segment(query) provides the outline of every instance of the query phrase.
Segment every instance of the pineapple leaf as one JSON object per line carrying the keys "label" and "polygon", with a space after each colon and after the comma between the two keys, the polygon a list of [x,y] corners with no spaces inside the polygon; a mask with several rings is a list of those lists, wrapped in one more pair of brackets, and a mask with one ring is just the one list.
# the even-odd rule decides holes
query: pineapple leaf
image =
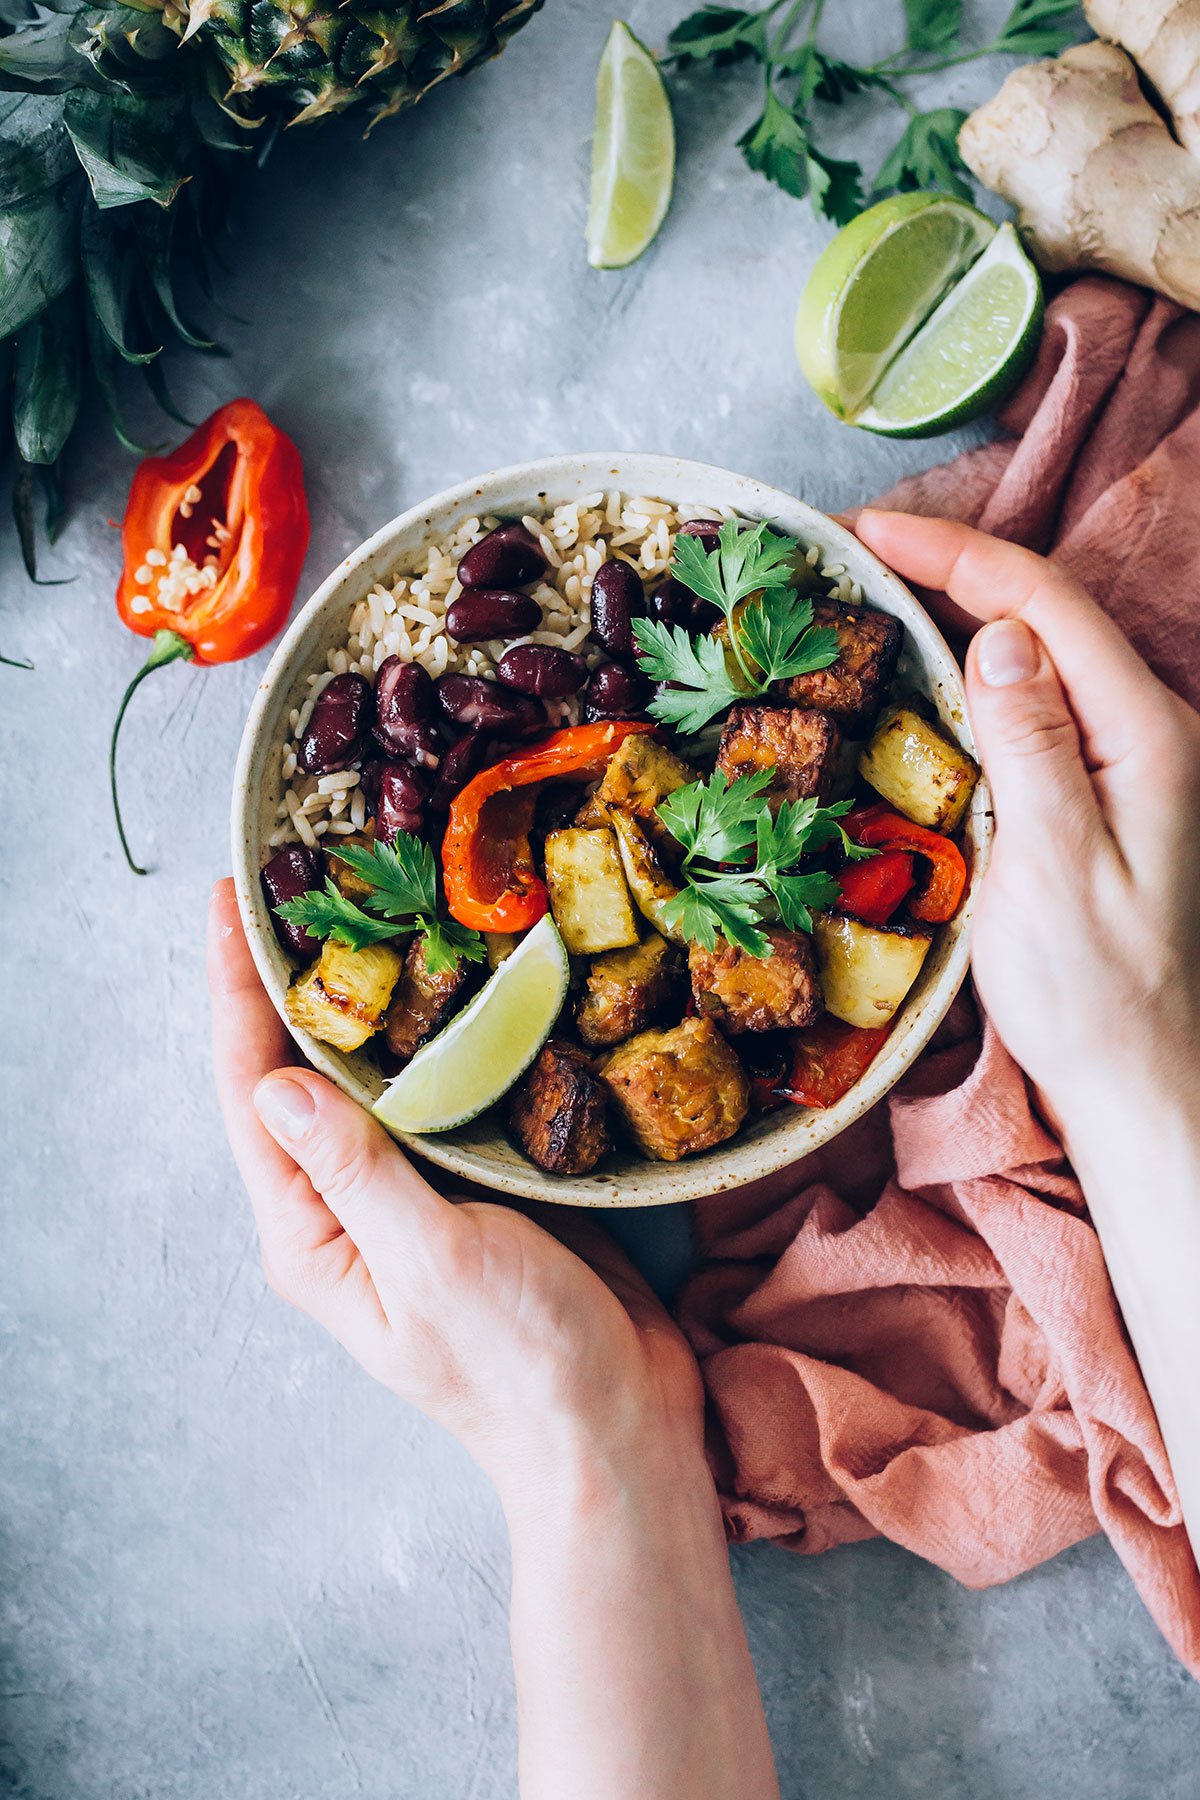
{"label": "pineapple leaf", "polygon": [[77,300],[70,290],[49,305],[17,335],[15,342],[13,421],[17,449],[24,463],[50,466],[56,462],[74,426],[80,406],[82,385]]}
{"label": "pineapple leaf", "polygon": [[16,202],[0,203],[0,338],[7,337],[25,325],[70,285],[77,264],[76,209],[67,183],[60,182]]}
{"label": "pineapple leaf", "polygon": [[171,205],[185,177],[175,166],[175,156],[169,148],[169,134],[179,109],[159,101],[100,95],[83,90],[67,96],[62,119],[90,184],[97,208],[105,210],[151,200],[164,209]]}
{"label": "pineapple leaf", "polygon": [[11,80],[36,84],[50,81],[74,83],[78,75],[79,57],[70,40],[71,21],[68,17],[58,16],[0,38],[0,74]]}
{"label": "pineapple leaf", "polygon": [[161,450],[164,446],[148,446],[140,444],[130,436],[125,424],[119,397],[116,374],[116,353],[91,307],[85,308],[86,336],[92,370],[115,436],[124,447],[136,456],[143,457]]}
{"label": "pineapple leaf", "polygon": [[[27,577],[36,586],[68,585],[75,577],[52,579],[38,577],[36,564],[35,475],[45,476],[46,472],[18,459],[13,481],[12,496],[13,515]],[[57,483],[53,483],[47,494],[47,528],[54,520],[58,497]],[[11,659],[0,657],[0,662],[8,663]],[[33,666],[19,663],[15,666]]]}
{"label": "pineapple leaf", "polygon": [[141,372],[152,395],[160,410],[190,430],[195,428],[198,421],[188,418],[179,410],[172,397],[163,371],[161,358],[156,358],[143,366]]}
{"label": "pineapple leaf", "polygon": [[159,354],[159,347],[144,352],[134,349],[127,341],[133,294],[134,266],[131,255],[121,247],[96,206],[86,201],[82,211],[80,238],[84,276],[92,309],[105,335],[125,361],[142,365]]}
{"label": "pineapple leaf", "polygon": [[175,213],[166,214],[157,209],[141,212],[138,218],[138,239],[144,265],[156,298],[174,333],[190,347],[216,354],[225,354],[217,344],[196,334],[183,321],[178,311],[172,284],[172,247]]}

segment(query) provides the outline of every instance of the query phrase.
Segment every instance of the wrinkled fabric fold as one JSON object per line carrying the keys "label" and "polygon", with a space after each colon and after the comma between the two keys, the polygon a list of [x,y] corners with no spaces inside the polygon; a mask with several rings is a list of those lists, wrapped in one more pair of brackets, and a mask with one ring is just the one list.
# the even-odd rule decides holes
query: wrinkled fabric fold
{"label": "wrinkled fabric fold", "polygon": [[[807,1554],[881,1533],[977,1589],[1008,1580],[1102,1528],[1181,1661],[1200,1678],[1200,1584],[1156,1420],[1125,1332],[1081,1193],[1056,1139],[1036,1114],[1022,1073],[964,995],[920,1063],[887,1099],[831,1145],[770,1180],[696,1204],[700,1264],[681,1296],[680,1316],[701,1361],[710,1403],[710,1449],[731,1539],[769,1538]],[[1164,299],[1102,276],[1075,281],[1052,302],[1037,362],[1000,417],[1001,440],[903,482],[877,504],[959,519],[1048,553],[1088,587],[1159,674],[1194,705],[1200,703],[1200,320]]]}

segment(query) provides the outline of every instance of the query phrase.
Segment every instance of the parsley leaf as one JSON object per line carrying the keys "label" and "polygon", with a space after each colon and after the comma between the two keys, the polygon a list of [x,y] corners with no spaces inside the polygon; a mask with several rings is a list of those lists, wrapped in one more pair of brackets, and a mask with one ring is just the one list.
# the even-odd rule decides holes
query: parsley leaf
{"label": "parsley leaf", "polygon": [[324,938],[333,937],[355,949],[399,934],[398,920],[408,921],[423,935],[426,965],[430,974],[441,974],[455,967],[460,956],[470,961],[480,961],[486,954],[481,935],[456,923],[437,920],[436,870],[431,846],[410,834],[400,831],[391,845],[377,839],[368,846],[343,844],[329,851],[372,888],[363,905],[383,918],[376,918],[342,896],[331,878],[324,891],[314,890],[278,908],[280,915]]}
{"label": "parsley leaf", "polygon": [[876,179],[874,193],[878,195],[893,189],[905,191],[934,189],[951,193],[970,203],[974,193],[966,178],[967,172],[958,151],[957,136],[966,115],[961,109],[942,108],[912,116],[900,139],[883,164]]}
{"label": "parsley leaf", "polygon": [[439,975],[455,968],[460,957],[473,962],[485,960],[486,949],[480,934],[453,921],[441,921],[431,916],[420,921],[424,937],[424,959],[429,975]]}
{"label": "parsley leaf", "polygon": [[863,208],[864,198],[861,186],[861,170],[858,163],[830,158],[810,144],[807,157],[809,191],[814,210],[840,226],[849,223]]}
{"label": "parsley leaf", "polygon": [[758,908],[765,896],[759,884],[746,876],[700,877],[684,886],[662,909],[663,922],[679,930],[686,939],[709,951],[715,950],[718,933],[731,943],[760,959],[770,955],[770,941],[759,928],[760,916]]}
{"label": "parsley leaf", "polygon": [[749,57],[761,61],[766,55],[766,12],[754,13],[731,7],[707,4],[675,26],[668,38],[669,60],[683,68],[690,63],[711,60],[718,68]]}
{"label": "parsley leaf", "polygon": [[773,89],[767,88],[764,113],[737,141],[750,168],[762,173],[794,197],[803,197],[808,187],[809,147],[806,129],[801,119],[781,102]]}
{"label": "parsley leaf", "polygon": [[948,51],[956,47],[961,24],[962,0],[905,0],[905,13],[908,27],[906,49],[910,51]]}
{"label": "parsley leaf", "polygon": [[286,921],[304,928],[314,936],[339,942],[356,951],[396,936],[397,929],[394,923],[371,917],[352,902],[344,898],[332,879],[327,878],[324,890],[314,889],[294,900],[280,904],[275,910]]}
{"label": "parsley leaf", "polygon": [[838,659],[837,631],[831,627],[814,627],[812,601],[793,594],[770,592],[743,609],[734,626],[745,652],[761,672],[763,686],[828,667]]}
{"label": "parsley leaf", "polygon": [[822,809],[814,797],[791,802],[784,801],[773,818],[768,810],[757,822],[756,849],[756,873],[778,905],[782,920],[788,928],[812,931],[811,910],[828,906],[840,892],[835,878],[823,870],[800,874],[790,873],[805,852],[816,848],[842,829],[836,823],[836,815],[849,809],[849,801]]}
{"label": "parsley leaf", "polygon": [[700,597],[717,605],[728,622],[738,602],[757,590],[791,586],[794,578],[791,564],[798,546],[796,539],[772,532],[764,521],[751,530],[743,529],[736,520],[726,520],[719,529],[717,550],[706,552],[699,537],[681,534],[675,538],[672,574]]}
{"label": "parsley leaf", "polygon": [[[771,955],[770,940],[761,927],[771,900],[787,929],[810,931],[813,911],[829,905],[839,893],[836,877],[824,871],[793,872],[801,856],[840,835],[850,855],[875,854],[850,845],[838,820],[852,806],[850,800],[823,808],[814,797],[781,804],[774,816],[764,792],[772,777],[769,769],[729,782],[722,771],[676,791],[657,806],[657,814],[684,850],[682,888],[663,908],[663,921],[706,950],[714,950],[717,934],[758,959]],[[705,869],[702,864],[745,864],[739,868]],[[746,861],[753,846],[753,863]]]}
{"label": "parsley leaf", "polygon": [[376,839],[369,847],[345,844],[332,852],[375,890],[366,900],[366,906],[391,918],[423,914],[432,916],[436,910],[436,872],[431,846],[407,833],[399,831],[392,845]]}
{"label": "parsley leaf", "polygon": [[[736,702],[765,692],[772,682],[829,666],[837,657],[836,633],[830,628],[813,628],[811,603],[790,592],[797,540],[771,531],[765,523],[742,530],[736,520],[726,520],[719,530],[717,549],[706,552],[700,539],[680,533],[675,539],[672,573],[681,583],[718,608],[728,625],[732,659],[716,636],[691,637],[683,628],[649,620],[634,623],[634,636],[642,669],[659,683],[671,683],[650,703],[650,715],[690,735]],[[760,597],[743,605],[752,593]]]}
{"label": "parsley leaf", "polygon": [[757,771],[729,782],[723,770],[715,770],[706,782],[693,782],[675,791],[656,809],[674,838],[683,846],[688,858],[699,857],[718,863],[741,861],[754,843],[763,805],[760,797],[773,778],[769,770]]}
{"label": "parsley leaf", "polygon": [[713,717],[747,695],[736,685],[730,675],[723,644],[709,635],[693,640],[682,627],[638,619],[633,626],[640,668],[657,682],[679,683],[679,687],[666,687],[654,697],[648,708],[650,715],[687,733],[696,732]]}
{"label": "parsley leaf", "polygon": [[1052,25],[1050,21],[1075,11],[1077,0],[1017,0],[1012,12],[989,49],[1000,52],[1030,56],[1053,55],[1071,43],[1078,34],[1070,27]]}

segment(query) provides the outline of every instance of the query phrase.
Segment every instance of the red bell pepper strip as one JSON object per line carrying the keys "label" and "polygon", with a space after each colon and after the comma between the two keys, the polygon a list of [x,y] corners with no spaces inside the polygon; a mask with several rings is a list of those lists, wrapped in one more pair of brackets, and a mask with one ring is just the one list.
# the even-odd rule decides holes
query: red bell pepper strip
{"label": "red bell pepper strip", "polygon": [[147,873],[133,861],[123,827],[117,795],[115,761],[118,734],[132,694],[150,671],[180,659],[207,665],[235,661],[251,655],[278,633],[289,614],[308,544],[309,520],[299,451],[251,399],[240,398],[223,405],[170,455],[145,459],[134,474],[122,529],[124,567],[117,595],[118,614],[134,633],[154,639],[150,656],[124,693],[112,734],[109,763],[113,803],[121,843],[131,870]]}
{"label": "red bell pepper strip", "polygon": [[813,1027],[795,1033],[793,1037],[794,1057],[790,1080],[783,1092],[785,1097],[798,1104],[817,1109],[827,1109],[843,1096],[861,1077],[880,1050],[890,1031],[890,1024],[868,1028],[858,1028],[829,1016]]}
{"label": "red bell pepper strip", "polygon": [[536,800],[535,784],[550,780],[576,779],[583,782],[600,777],[613,753],[629,735],[655,731],[651,721],[611,721],[565,729],[479,773],[452,802],[442,850],[444,885],[448,911],[459,923],[481,931],[516,932],[532,926],[548,909],[548,892],[535,870],[528,836]]}
{"label": "red bell pepper strip", "polygon": [[884,925],[914,885],[912,852],[893,849],[881,851],[870,859],[848,864],[836,874],[841,896],[835,904],[835,911],[850,914],[868,924]]}
{"label": "red bell pepper strip", "polygon": [[967,867],[961,851],[949,838],[916,824],[881,802],[854,810],[841,821],[848,835],[856,843],[881,849],[904,849],[929,861],[930,871],[908,905],[913,918],[930,923],[944,923],[953,917],[961,901],[967,880]]}

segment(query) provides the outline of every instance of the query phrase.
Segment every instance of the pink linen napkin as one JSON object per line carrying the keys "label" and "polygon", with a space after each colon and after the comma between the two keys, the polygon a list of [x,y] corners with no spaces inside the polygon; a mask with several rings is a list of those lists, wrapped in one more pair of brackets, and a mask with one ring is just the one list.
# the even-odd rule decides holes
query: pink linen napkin
{"label": "pink linen napkin", "polygon": [[[712,1452],[731,1538],[769,1538],[806,1554],[882,1533],[976,1588],[1004,1581],[1103,1528],[1177,1655],[1200,1677],[1200,1584],[1156,1420],[1125,1333],[1081,1194],[1059,1145],[1034,1115],[1022,1074],[965,995],[921,1062],[893,1094],[832,1145],[769,1181],[696,1204],[702,1263],[681,1296],[681,1319],[701,1360],[712,1412]],[[1053,555],[1104,605],[1159,674],[1195,705],[1200,703],[1200,646],[1195,627],[1200,574],[1200,317],[1104,276],[1077,280],[1052,302],[1037,363],[998,421],[1010,436],[903,482],[879,503],[917,513],[953,516]]]}

